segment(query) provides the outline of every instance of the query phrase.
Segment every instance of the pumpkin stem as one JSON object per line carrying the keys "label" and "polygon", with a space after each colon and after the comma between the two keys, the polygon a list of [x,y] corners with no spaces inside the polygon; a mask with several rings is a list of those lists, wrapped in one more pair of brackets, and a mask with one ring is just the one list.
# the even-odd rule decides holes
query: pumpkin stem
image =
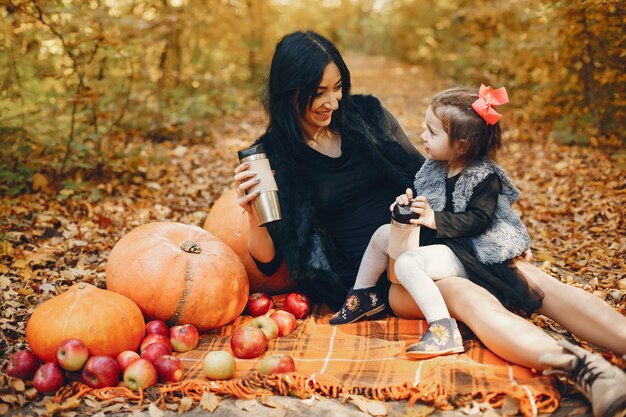
{"label": "pumpkin stem", "polygon": [[184,251],[190,253],[198,254],[201,253],[201,246],[197,243],[194,241],[189,240],[184,242],[180,245],[180,248]]}

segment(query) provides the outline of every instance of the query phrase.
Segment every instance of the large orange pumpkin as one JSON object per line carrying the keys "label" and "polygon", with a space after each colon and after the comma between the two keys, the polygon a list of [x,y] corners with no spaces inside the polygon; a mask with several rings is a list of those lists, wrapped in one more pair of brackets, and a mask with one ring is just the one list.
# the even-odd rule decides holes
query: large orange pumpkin
{"label": "large orange pumpkin", "polygon": [[260,291],[276,294],[284,293],[295,289],[296,283],[289,273],[284,262],[275,274],[268,276],[260,272],[249,253],[247,243],[249,226],[246,212],[238,205],[236,191],[232,189],[224,194],[215,202],[204,223],[204,229],[215,235],[232,248],[242,261],[249,278],[251,292]]}
{"label": "large orange pumpkin", "polygon": [[141,226],[122,237],[111,250],[106,269],[106,283],[108,289],[122,294],[135,301],[146,317],[163,320],[170,324],[192,324],[203,330],[219,327],[228,323],[240,315],[247,301],[249,286],[245,270],[238,256],[222,241],[201,228],[172,222],[157,222]]}
{"label": "large orange pumpkin", "polygon": [[107,355],[115,357],[124,350],[137,350],[145,332],[144,318],[140,310],[134,302],[119,294],[98,288],[92,285],[80,282],[74,285],[65,292],[41,304],[35,309],[28,322],[26,330],[27,340],[32,351],[45,362],[54,361],[58,344],[65,339],[77,338],[83,341],[92,355]]}

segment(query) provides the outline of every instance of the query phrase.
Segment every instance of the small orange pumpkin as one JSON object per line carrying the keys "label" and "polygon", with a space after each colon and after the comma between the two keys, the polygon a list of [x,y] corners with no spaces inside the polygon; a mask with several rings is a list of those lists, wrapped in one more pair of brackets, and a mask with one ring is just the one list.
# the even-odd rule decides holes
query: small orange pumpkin
{"label": "small orange pumpkin", "polygon": [[240,315],[246,305],[249,286],[245,270],[239,258],[225,243],[201,228],[173,222],[155,222],[138,227],[121,238],[111,251],[106,268],[106,283],[108,289],[122,294],[133,300],[147,317],[166,321],[171,326],[177,324],[192,324],[202,330],[223,326]]}
{"label": "small orange pumpkin", "polygon": [[262,291],[271,294],[277,294],[289,292],[296,288],[296,282],[290,275],[284,262],[272,276],[267,276],[260,271],[249,254],[247,242],[249,226],[246,211],[238,205],[236,191],[232,189],[223,194],[214,204],[205,221],[203,228],[219,238],[235,251],[242,261],[247,272],[250,284],[250,292]]}
{"label": "small orange pumpkin", "polygon": [[27,324],[26,335],[31,350],[44,362],[54,362],[58,344],[65,339],[74,338],[80,339],[88,348],[91,355],[106,355],[115,357],[124,350],[137,350],[145,332],[144,319],[140,310],[134,302],[119,294],[98,288],[90,284],[81,282],[73,285],[65,292],[39,305],[34,311]]}

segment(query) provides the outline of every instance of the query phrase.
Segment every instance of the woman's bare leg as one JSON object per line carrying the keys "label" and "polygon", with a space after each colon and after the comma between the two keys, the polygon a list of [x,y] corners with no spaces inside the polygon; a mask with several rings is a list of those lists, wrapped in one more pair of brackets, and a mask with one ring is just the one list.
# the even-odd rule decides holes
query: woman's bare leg
{"label": "woman's bare leg", "polygon": [[622,355],[626,354],[626,318],[597,297],[583,290],[561,282],[530,263],[523,261],[516,261],[517,267],[530,282],[538,286],[545,294],[542,307],[537,312],[556,321],[581,339],[585,341]]}
{"label": "woman's bare leg", "polygon": [[[490,350],[507,361],[539,370],[546,369],[539,361],[539,357],[546,353],[560,353],[562,350],[555,340],[537,326],[505,309],[499,301],[485,289],[464,278],[453,277],[442,279],[436,282],[445,300],[452,317],[465,323]],[[389,303],[396,316],[412,319],[420,317],[420,312],[412,298],[401,285],[392,284],[389,294]]]}

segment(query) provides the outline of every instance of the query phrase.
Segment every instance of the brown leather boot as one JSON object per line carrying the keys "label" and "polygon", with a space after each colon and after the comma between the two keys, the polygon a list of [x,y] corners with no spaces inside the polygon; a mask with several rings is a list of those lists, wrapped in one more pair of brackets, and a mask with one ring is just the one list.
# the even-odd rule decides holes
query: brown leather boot
{"label": "brown leather boot", "polygon": [[577,387],[591,402],[594,417],[621,417],[626,416],[626,373],[611,364],[599,355],[590,352],[565,340],[560,340],[558,344],[563,347],[563,353],[549,353],[542,355],[539,360],[541,364],[549,366],[551,369],[544,371],[544,375],[557,374],[564,375],[573,382]]}

